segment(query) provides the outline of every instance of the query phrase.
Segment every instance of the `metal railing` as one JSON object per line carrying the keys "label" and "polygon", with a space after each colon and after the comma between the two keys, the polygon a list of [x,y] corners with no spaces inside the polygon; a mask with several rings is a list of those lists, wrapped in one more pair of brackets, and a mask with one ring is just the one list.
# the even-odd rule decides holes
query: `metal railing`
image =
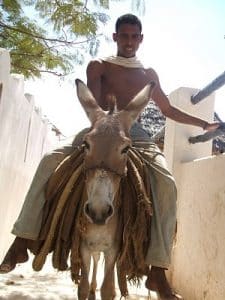
{"label": "metal railing", "polygon": [[[222,73],[222,74],[215,79],[209,84],[204,88],[194,95],[191,96],[191,103],[196,104],[210,95],[225,84],[225,72]],[[225,134],[225,123],[221,122],[220,126],[215,130],[213,131],[204,133],[204,134],[192,137],[189,138],[189,142],[193,144],[195,143],[204,142],[209,141],[207,140],[213,139],[219,136],[221,136]]]}
{"label": "metal railing", "polygon": [[[191,96],[191,103],[196,104],[207,97],[208,96],[221,87],[225,84],[225,71],[208,85],[197,93],[195,95]],[[218,116],[218,121],[222,123],[220,125],[216,130],[208,132],[207,132],[201,135],[190,137],[188,138],[189,142],[193,144],[203,142],[205,142],[209,140],[217,138],[217,137],[225,135],[225,122],[222,122]],[[163,126],[152,138],[153,141],[157,143],[160,139],[160,138],[164,136],[165,132],[165,126]]]}
{"label": "metal railing", "polygon": [[209,84],[204,88],[201,90],[196,94],[192,96],[191,97],[191,102],[194,104],[196,104],[208,96],[221,87],[225,84],[225,72],[222,73],[222,74],[215,79]]}

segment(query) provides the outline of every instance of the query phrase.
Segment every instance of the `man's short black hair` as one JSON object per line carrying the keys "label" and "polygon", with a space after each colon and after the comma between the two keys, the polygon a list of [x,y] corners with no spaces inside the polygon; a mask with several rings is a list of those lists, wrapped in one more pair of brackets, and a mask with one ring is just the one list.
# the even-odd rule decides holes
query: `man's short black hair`
{"label": "man's short black hair", "polygon": [[141,22],[138,17],[132,14],[127,14],[120,16],[117,20],[115,26],[116,32],[118,32],[120,26],[124,24],[126,24],[137,25],[139,28],[141,33],[142,29],[142,25]]}

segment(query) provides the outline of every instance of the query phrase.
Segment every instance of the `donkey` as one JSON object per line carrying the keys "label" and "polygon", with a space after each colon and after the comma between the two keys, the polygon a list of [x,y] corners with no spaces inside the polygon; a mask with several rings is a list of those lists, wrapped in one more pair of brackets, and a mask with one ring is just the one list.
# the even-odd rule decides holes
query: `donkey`
{"label": "donkey", "polygon": [[[120,185],[121,177],[126,175],[127,153],[131,144],[129,133],[131,126],[147,103],[151,95],[152,90],[154,86],[154,82],[147,85],[130,101],[126,108],[120,111],[116,111],[112,109],[108,112],[102,110],[97,103],[91,92],[83,82],[78,79],[76,81],[78,98],[88,117],[91,123],[91,130],[85,135],[83,140],[85,147],[84,164],[85,168],[87,199],[84,205],[84,214],[87,219],[87,226],[86,230],[83,234],[80,248],[82,260],[81,279],[78,288],[78,300],[95,299],[96,277],[97,264],[99,257],[99,253],[103,251],[105,262],[104,273],[104,277],[100,292],[102,300],[110,300],[115,298],[114,269],[119,249],[119,244],[121,240],[121,234],[117,232],[118,218],[118,208],[114,202],[115,197]],[[91,286],[89,283],[89,276],[91,257],[94,257],[94,268]]]}

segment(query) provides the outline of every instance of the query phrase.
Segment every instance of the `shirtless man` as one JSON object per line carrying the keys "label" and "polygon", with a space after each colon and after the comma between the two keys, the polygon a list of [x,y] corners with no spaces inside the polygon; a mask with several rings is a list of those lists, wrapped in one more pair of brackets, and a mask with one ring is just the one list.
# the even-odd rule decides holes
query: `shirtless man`
{"label": "shirtless man", "polygon": [[[115,94],[117,101],[117,106],[119,110],[124,108],[133,97],[147,84],[151,81],[155,81],[156,86],[152,95],[152,98],[159,107],[164,115],[176,121],[183,123],[201,127],[205,130],[214,130],[219,126],[218,123],[210,123],[190,115],[170,105],[169,100],[161,89],[158,77],[155,71],[150,68],[146,70],[136,58],[136,53],[143,39],[142,28],[140,20],[134,15],[129,14],[119,17],[116,23],[116,31],[113,35],[113,39],[117,46],[117,56],[99,60],[94,60],[90,62],[87,68],[87,84],[99,104],[103,109],[107,110],[107,104],[106,99],[108,94]],[[174,294],[170,287],[165,275],[165,271],[168,267],[173,237],[173,232],[170,232],[169,237],[165,238],[169,241],[166,258],[157,263],[157,259],[154,260],[154,253],[146,258],[146,262],[151,265],[151,269],[147,270],[146,288],[156,291],[163,300],[170,300],[183,299],[179,296]],[[35,240],[37,235],[25,235],[17,229],[12,232],[17,236],[7,253],[0,267],[0,273],[5,273],[14,269],[17,263],[25,262],[28,258],[27,250],[30,240]],[[73,150],[72,146],[62,150],[63,155],[69,154]],[[37,202],[37,199],[26,199],[29,203],[29,207],[32,207],[31,202]],[[173,215],[173,224],[171,231],[175,231],[175,219]],[[32,216],[33,220],[40,218],[40,214],[35,218],[33,209]],[[58,165],[58,155],[53,170]],[[48,162],[45,158],[45,162],[41,163],[42,167]],[[161,245],[158,245],[157,253],[160,252]],[[175,206],[173,203],[172,207],[175,216]],[[34,177],[32,185],[37,184]],[[35,232],[39,232],[39,224]],[[174,196],[173,202],[176,203],[176,197]],[[26,217],[22,215],[21,219]],[[62,156],[61,160],[66,157]],[[44,170],[36,172],[44,172]],[[160,227],[160,219],[158,223]],[[149,259],[152,255],[153,259]],[[48,178],[45,178],[46,183]],[[29,216],[29,213],[24,214]]]}

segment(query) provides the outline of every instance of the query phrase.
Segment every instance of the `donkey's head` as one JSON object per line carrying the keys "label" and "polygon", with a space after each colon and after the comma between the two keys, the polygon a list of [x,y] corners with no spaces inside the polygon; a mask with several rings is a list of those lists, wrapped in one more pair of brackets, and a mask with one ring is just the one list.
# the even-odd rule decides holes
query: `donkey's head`
{"label": "donkey's head", "polygon": [[86,113],[91,123],[91,129],[84,137],[85,153],[84,162],[86,173],[86,186],[88,198],[84,207],[84,211],[90,222],[97,224],[106,224],[114,212],[113,200],[118,190],[121,177],[126,174],[127,153],[131,145],[131,141],[129,137],[129,131],[131,126],[148,102],[154,83],[148,85],[132,99],[125,109],[118,112],[106,112],[101,109],[94,98],[92,94],[85,84],[81,80],[76,80],[78,98]]}

